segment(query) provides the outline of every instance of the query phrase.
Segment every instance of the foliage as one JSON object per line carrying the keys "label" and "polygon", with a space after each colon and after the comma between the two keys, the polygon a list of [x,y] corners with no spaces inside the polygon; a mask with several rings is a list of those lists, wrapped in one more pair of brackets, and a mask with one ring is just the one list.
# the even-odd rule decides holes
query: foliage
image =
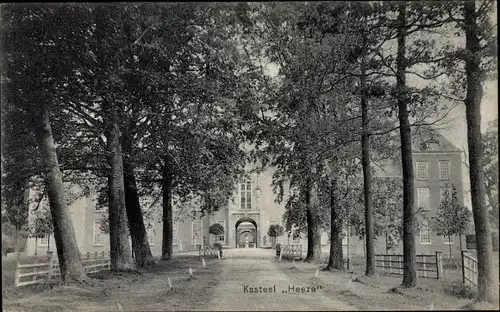
{"label": "foliage", "polygon": [[280,236],[284,234],[284,230],[282,226],[278,224],[274,224],[270,226],[267,233],[268,236],[271,237],[275,238]]}
{"label": "foliage", "polygon": [[36,238],[42,238],[53,233],[53,226],[51,214],[49,210],[42,210],[40,211],[35,211],[31,213],[33,213],[33,217],[29,225],[28,229],[28,233],[29,237]]}
{"label": "foliage", "polygon": [[215,223],[211,225],[209,229],[209,234],[218,235],[223,235],[224,233],[224,228],[221,224],[217,223]]}
{"label": "foliage", "polygon": [[468,208],[459,203],[456,187],[452,186],[451,192],[448,190],[445,191],[443,198],[439,206],[436,217],[432,218],[433,222],[433,226],[439,236],[449,237],[460,234],[465,234],[471,221],[472,214]]}
{"label": "foliage", "polygon": [[454,282],[450,284],[445,286],[445,292],[462,299],[472,299],[476,298],[477,294],[477,291],[470,285],[466,285],[461,282]]}
{"label": "foliage", "polygon": [[1,227],[2,225],[2,254],[6,254],[12,250],[12,252],[15,246],[15,235],[16,235],[14,226],[11,224],[7,222],[2,222]]}
{"label": "foliage", "polygon": [[491,225],[496,227],[498,230],[499,224],[499,213],[498,209],[499,205],[498,196],[499,179],[498,162],[498,118],[492,121],[491,121],[487,130],[482,136],[483,152],[483,170],[485,178],[486,197],[491,218]]}
{"label": "foliage", "polygon": [[[374,222],[374,228],[375,236],[378,236],[387,234],[392,243],[396,243],[401,239],[402,233],[401,207],[402,205],[402,184],[400,178],[387,178],[373,177],[372,182]],[[364,226],[364,211],[358,208],[357,210],[353,211],[351,218],[351,223],[356,233],[361,239],[364,235],[365,231]]]}

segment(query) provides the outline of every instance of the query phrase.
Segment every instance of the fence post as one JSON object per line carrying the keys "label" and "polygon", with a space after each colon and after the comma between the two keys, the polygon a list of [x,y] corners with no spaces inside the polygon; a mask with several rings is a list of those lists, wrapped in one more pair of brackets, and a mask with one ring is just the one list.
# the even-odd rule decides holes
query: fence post
{"label": "fence post", "polygon": [[462,268],[461,266],[462,276],[462,280],[465,285],[465,262],[464,255],[465,251],[463,249],[461,252],[461,262]]}
{"label": "fence post", "polygon": [[474,260],[472,261],[473,267],[473,275],[472,273],[473,278],[473,282],[475,286],[478,286],[478,271],[477,264],[476,260]]}
{"label": "fence post", "polygon": [[435,252],[436,256],[436,265],[437,277],[439,280],[443,276],[444,270],[443,272],[442,258],[441,254],[443,253],[441,251],[437,251]]}
{"label": "fence post", "polygon": [[36,264],[38,264],[38,259],[37,255],[35,255],[34,260],[35,260],[34,264],[36,265],[34,267],[33,282],[36,282],[37,274],[37,268]]}
{"label": "fence post", "polygon": [[52,251],[48,251],[47,254],[48,254],[48,258],[49,264],[48,263],[49,269],[48,279],[51,280],[52,278],[53,264],[52,266],[53,253]]}
{"label": "fence post", "polygon": [[423,253],[422,255],[423,271],[423,276],[424,278],[428,276],[425,275],[427,275],[426,258],[428,257],[424,257]]}
{"label": "fence post", "polygon": [[15,276],[15,286],[18,287],[20,280],[20,261],[19,257],[18,257],[16,265]]}

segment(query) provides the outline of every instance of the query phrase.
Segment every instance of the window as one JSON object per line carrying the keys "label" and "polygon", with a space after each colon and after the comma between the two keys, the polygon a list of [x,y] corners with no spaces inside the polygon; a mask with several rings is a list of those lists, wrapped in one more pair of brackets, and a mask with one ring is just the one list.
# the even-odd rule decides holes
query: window
{"label": "window", "polygon": [[224,234],[216,236],[216,241],[217,243],[221,243],[224,244],[225,242],[225,234],[226,230],[225,225],[225,220],[218,220],[217,223],[221,224],[223,226],[224,230]]}
{"label": "window", "polygon": [[251,208],[251,182],[252,181],[248,180],[245,182],[240,183],[240,206],[241,210],[250,210]]}
{"label": "window", "polygon": [[202,243],[202,225],[201,221],[192,221],[192,245],[201,245]]}
{"label": "window", "polygon": [[430,210],[429,199],[429,188],[417,188],[417,207],[420,208],[425,211],[429,211]]}
{"label": "window", "polygon": [[443,236],[443,243],[448,245],[449,244],[454,244],[454,237],[453,235],[451,236]]}
{"label": "window", "polygon": [[178,243],[178,221],[173,221],[172,238],[173,245],[177,245]]}
{"label": "window", "polygon": [[416,162],[417,172],[416,177],[417,175],[417,180],[427,180],[428,178],[428,164],[427,162],[423,162],[419,161],[417,162]]}
{"label": "window", "polygon": [[50,235],[46,235],[43,237],[39,237],[38,240],[38,246],[48,246],[49,236]]}
{"label": "window", "polygon": [[427,222],[424,222],[421,227],[420,230],[420,244],[431,244],[431,230]]}
{"label": "window", "polygon": [[154,240],[155,232],[153,224],[153,222],[150,227],[147,230],[147,237],[149,245],[152,246],[154,245]]}
{"label": "window", "polygon": [[446,160],[444,161],[439,161],[439,179],[442,180],[449,180],[450,176],[450,161]]}
{"label": "window", "polygon": [[101,222],[97,221],[94,222],[93,237],[93,244],[96,245],[103,245],[104,241],[103,234],[101,228]]}

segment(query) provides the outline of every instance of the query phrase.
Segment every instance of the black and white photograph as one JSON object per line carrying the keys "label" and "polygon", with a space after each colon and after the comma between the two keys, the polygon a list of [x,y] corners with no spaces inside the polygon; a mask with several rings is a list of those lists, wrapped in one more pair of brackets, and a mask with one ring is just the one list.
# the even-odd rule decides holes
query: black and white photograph
{"label": "black and white photograph", "polygon": [[499,310],[498,36],[496,0],[464,1],[133,2],[0,3],[1,127],[2,312],[125,311],[344,311]]}

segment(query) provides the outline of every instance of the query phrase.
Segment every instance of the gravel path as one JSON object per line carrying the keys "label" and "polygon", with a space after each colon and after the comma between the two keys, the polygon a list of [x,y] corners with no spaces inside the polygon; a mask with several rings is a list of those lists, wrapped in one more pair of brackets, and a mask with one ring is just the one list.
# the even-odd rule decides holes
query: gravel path
{"label": "gravel path", "polygon": [[[209,304],[206,308],[210,310],[244,310],[248,311],[263,310],[271,311],[276,310],[356,310],[356,308],[325,294],[320,287],[323,285],[315,285],[310,282],[302,285],[295,285],[286,274],[279,270],[273,256],[274,250],[256,249],[234,249],[225,251],[227,258],[223,260],[223,269],[219,277],[219,284]],[[290,287],[299,288],[301,292],[289,292]],[[271,288],[273,292],[263,292],[263,288]],[[251,292],[262,286],[262,292]]]}

